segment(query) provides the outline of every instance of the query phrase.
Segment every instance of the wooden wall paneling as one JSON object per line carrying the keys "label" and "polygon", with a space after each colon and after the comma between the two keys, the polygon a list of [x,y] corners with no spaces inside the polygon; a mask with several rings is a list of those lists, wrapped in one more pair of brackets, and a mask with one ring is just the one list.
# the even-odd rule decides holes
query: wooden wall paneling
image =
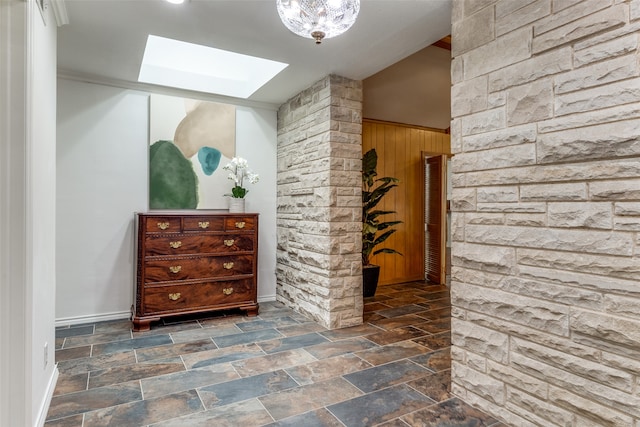
{"label": "wooden wall paneling", "polygon": [[[412,267],[411,272],[408,276],[408,280],[420,280],[424,278],[423,267],[424,269],[424,194],[423,187],[424,177],[421,162],[413,161],[411,181],[415,182],[415,189],[412,194],[411,203],[411,211],[413,215],[411,220],[414,225],[413,234],[413,246],[408,249],[410,256],[410,260]],[[416,153],[421,152],[426,144],[426,133],[419,129],[411,129],[412,138],[411,139],[410,152],[413,157]]]}
{"label": "wooden wall paneling", "polygon": [[424,180],[422,160],[422,152],[450,154],[449,135],[439,131],[405,125],[375,121],[364,119],[363,124],[362,147],[363,153],[374,147],[378,154],[378,177],[391,176],[400,179],[400,186],[389,192],[387,198],[379,205],[380,209],[397,211],[397,215],[388,215],[387,220],[397,219],[405,222],[397,227],[397,232],[385,243],[385,247],[393,247],[404,255],[381,254],[373,258],[372,262],[381,266],[380,285],[424,279]]}
{"label": "wooden wall paneling", "polygon": [[[409,202],[412,194],[411,187],[412,180],[410,178],[411,167],[410,163],[406,161],[410,148],[407,143],[410,136],[410,129],[406,128],[398,128],[396,133],[397,139],[395,143],[396,147],[396,159],[395,166],[401,181],[399,182],[398,193],[399,197],[395,209],[398,213],[394,219],[410,218],[411,214]],[[411,246],[411,241],[413,234],[411,230],[407,225],[411,223],[406,222],[398,226],[398,247],[407,248]],[[396,277],[403,277],[411,266],[409,252],[405,249],[401,252],[404,256],[395,256],[397,264],[401,266],[401,271],[396,270]]]}
{"label": "wooden wall paneling", "polygon": [[[378,151],[379,155],[378,161],[381,166],[378,177],[392,176],[400,179],[402,178],[392,174],[395,173],[395,157],[396,129],[389,126],[384,126],[384,136],[383,143]],[[397,260],[398,256],[387,254],[381,254],[376,256],[375,262],[383,262],[386,267],[384,273],[381,272],[381,284],[389,283],[390,279],[398,276],[398,272],[401,268],[398,264]],[[398,188],[387,193],[382,204],[382,209],[387,210],[396,210]],[[397,226],[398,231],[385,242],[384,247],[400,248],[397,240],[397,236],[401,231],[401,227]],[[382,220],[389,220],[400,217],[400,215],[387,215]]]}

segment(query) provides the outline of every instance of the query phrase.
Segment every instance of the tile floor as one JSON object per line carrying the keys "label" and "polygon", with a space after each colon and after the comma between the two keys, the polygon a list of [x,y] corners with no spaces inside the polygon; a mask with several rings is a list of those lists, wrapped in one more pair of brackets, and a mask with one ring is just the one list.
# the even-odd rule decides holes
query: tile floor
{"label": "tile floor", "polygon": [[365,299],[365,323],[360,326],[330,331],[275,302],[261,303],[259,316],[250,318],[238,313],[227,313],[213,317],[183,318],[155,325],[147,332],[132,332],[128,320],[57,328],[56,357],[60,374],[45,426],[49,427],[138,426],[292,426],[383,426],[387,427],[428,426],[505,426],[450,395],[450,302],[448,288],[417,282],[380,287],[375,297]]}

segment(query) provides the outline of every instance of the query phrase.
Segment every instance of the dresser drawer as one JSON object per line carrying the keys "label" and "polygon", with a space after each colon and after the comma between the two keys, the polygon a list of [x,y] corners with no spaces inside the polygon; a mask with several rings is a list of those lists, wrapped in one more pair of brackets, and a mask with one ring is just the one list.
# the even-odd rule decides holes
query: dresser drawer
{"label": "dresser drawer", "polygon": [[147,217],[145,231],[148,233],[157,233],[180,232],[181,230],[181,218],[177,217],[163,216],[151,217]]}
{"label": "dresser drawer", "polygon": [[231,232],[236,231],[251,231],[255,230],[256,226],[254,217],[238,215],[239,216],[229,217],[225,218],[225,231]]}
{"label": "dresser drawer", "polygon": [[145,300],[146,314],[160,314],[164,312],[177,313],[181,311],[191,311],[195,309],[218,308],[243,302],[253,302],[253,278],[252,279],[238,280],[190,284],[149,287],[145,288]]}
{"label": "dresser drawer", "polygon": [[145,237],[145,256],[180,255],[197,254],[226,253],[254,251],[255,235],[251,234],[242,235],[238,234],[216,235],[188,235],[184,234],[168,235],[156,235],[150,234]]}
{"label": "dresser drawer", "polygon": [[194,231],[224,231],[225,227],[224,218],[217,216],[194,216],[190,217],[185,217],[183,220],[183,228],[185,232]]}
{"label": "dresser drawer", "polygon": [[254,264],[254,255],[234,255],[232,256],[198,257],[180,258],[166,258],[149,260],[144,264],[145,283],[150,283],[174,281],[179,280],[204,279],[218,277],[228,277],[253,274]]}

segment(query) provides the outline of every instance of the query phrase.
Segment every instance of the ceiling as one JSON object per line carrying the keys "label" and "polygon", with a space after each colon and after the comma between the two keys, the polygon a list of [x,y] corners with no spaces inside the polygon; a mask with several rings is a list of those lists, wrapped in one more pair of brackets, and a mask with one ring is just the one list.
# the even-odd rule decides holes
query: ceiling
{"label": "ceiling", "polygon": [[249,97],[250,101],[279,105],[315,82],[332,73],[358,80],[364,79],[450,34],[451,0],[361,0],[361,9],[358,19],[352,28],[344,34],[317,45],[311,40],[294,35],[281,23],[273,0],[187,0],[183,5],[175,5],[162,0],[64,0],[69,22],[58,29],[58,70],[61,75],[125,84],[137,82],[147,37],[151,34],[288,63],[288,67]]}

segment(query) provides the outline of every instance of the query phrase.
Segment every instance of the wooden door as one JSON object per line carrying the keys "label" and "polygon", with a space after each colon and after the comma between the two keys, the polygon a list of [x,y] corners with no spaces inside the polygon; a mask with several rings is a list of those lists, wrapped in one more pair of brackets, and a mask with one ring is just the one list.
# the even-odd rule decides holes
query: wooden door
{"label": "wooden door", "polygon": [[428,281],[444,285],[446,278],[446,173],[447,155],[431,155],[423,153],[425,177],[425,274]]}

